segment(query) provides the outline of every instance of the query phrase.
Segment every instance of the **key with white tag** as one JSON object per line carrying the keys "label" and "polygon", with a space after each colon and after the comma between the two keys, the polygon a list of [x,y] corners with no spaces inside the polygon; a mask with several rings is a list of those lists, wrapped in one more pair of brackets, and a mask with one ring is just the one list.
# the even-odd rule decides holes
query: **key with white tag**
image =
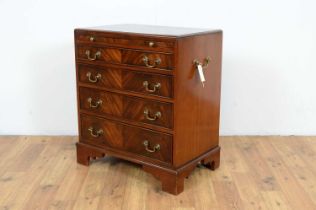
{"label": "key with white tag", "polygon": [[198,64],[197,67],[200,79],[203,87],[204,87],[204,82],[206,81],[204,75],[203,68],[201,64]]}

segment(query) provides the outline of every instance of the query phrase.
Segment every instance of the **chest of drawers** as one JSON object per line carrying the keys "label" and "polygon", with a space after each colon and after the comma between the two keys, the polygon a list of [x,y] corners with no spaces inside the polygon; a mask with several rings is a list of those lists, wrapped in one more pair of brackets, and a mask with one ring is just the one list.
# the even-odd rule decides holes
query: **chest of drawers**
{"label": "chest of drawers", "polygon": [[[113,25],[90,28],[75,29],[75,44],[78,108],[79,140],[77,144],[77,160],[79,164],[89,165],[90,160],[110,155],[140,164],[146,172],[150,173],[161,181],[163,191],[175,194],[182,192],[184,188],[184,181],[198,164],[203,164],[213,170],[219,167],[220,158],[219,133],[222,41],[222,32],[218,30],[209,30],[139,25]],[[202,83],[197,68],[200,64],[206,81]]]}

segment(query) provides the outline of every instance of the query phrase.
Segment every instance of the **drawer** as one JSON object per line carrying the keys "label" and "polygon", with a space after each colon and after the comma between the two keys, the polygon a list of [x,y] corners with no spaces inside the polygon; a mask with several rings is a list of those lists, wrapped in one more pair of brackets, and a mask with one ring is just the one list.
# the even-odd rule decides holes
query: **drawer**
{"label": "drawer", "polygon": [[132,71],[119,69],[109,68],[101,68],[91,67],[84,65],[78,65],[78,77],[80,82],[96,86],[97,87],[102,87],[115,89],[128,91],[140,93],[148,95],[155,95],[165,97],[172,98],[173,94],[173,81],[172,76],[168,76],[156,74],[143,73]]}
{"label": "drawer", "polygon": [[173,108],[171,103],[157,102],[158,101],[148,100],[136,97],[132,97],[114,93],[88,88],[80,87],[79,92],[80,108],[89,111],[100,114],[104,114],[112,116],[126,119],[138,122],[149,124],[156,125],[168,128],[173,128]]}
{"label": "drawer", "polygon": [[77,55],[78,59],[82,59],[82,60],[96,64],[104,63],[117,64],[125,64],[135,66],[140,66],[150,68],[164,69],[168,70],[172,70],[174,65],[173,54],[155,53],[150,52],[138,51],[123,49],[112,48],[102,47],[94,47],[85,45],[83,46],[77,46]]}
{"label": "drawer", "polygon": [[81,59],[92,62],[93,63],[97,63],[101,61],[104,62],[108,63],[121,64],[122,58],[122,53],[120,49],[112,48],[98,47],[82,46],[78,46],[77,49],[78,49],[77,54],[78,58]]}
{"label": "drawer", "polygon": [[144,37],[134,37],[132,36],[127,38],[125,37],[114,36],[111,34],[102,33],[85,31],[77,31],[76,34],[76,41],[77,43],[88,44],[93,44],[113,46],[122,47],[124,48],[143,49],[151,51],[173,52],[174,48],[174,41],[168,40],[157,40],[156,38]]}
{"label": "drawer", "polygon": [[81,115],[81,136],[80,141],[90,144],[105,148],[106,147],[122,150],[140,155],[145,156],[156,159],[166,162],[171,163],[172,159],[172,136],[170,135],[160,133],[149,130],[136,127],[100,118],[93,117],[88,115]]}

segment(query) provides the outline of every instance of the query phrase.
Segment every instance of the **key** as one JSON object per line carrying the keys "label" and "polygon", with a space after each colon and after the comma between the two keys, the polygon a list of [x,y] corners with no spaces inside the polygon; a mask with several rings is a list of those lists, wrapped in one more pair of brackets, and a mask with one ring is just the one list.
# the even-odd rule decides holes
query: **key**
{"label": "key", "polygon": [[201,64],[198,64],[197,67],[200,79],[203,87],[204,87],[204,82],[206,81],[204,75],[203,69]]}

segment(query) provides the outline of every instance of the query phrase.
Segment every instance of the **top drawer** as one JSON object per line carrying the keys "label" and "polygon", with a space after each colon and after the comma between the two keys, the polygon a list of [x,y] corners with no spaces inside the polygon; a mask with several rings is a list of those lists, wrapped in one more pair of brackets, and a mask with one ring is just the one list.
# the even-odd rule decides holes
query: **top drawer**
{"label": "top drawer", "polygon": [[154,51],[169,52],[174,52],[174,41],[167,39],[159,39],[150,37],[132,36],[127,37],[119,34],[114,35],[110,33],[99,32],[91,31],[86,31],[76,30],[75,35],[76,43],[89,44],[96,44],[112,46],[127,48],[138,49],[142,49]]}
{"label": "top drawer", "polygon": [[144,67],[157,69],[168,70],[172,70],[174,67],[174,55],[170,53],[138,51],[139,50],[121,49],[115,48],[102,46],[102,47],[98,46],[82,45],[77,45],[76,48],[77,52],[76,55],[79,60],[93,64],[120,64],[133,66],[138,67]]}

